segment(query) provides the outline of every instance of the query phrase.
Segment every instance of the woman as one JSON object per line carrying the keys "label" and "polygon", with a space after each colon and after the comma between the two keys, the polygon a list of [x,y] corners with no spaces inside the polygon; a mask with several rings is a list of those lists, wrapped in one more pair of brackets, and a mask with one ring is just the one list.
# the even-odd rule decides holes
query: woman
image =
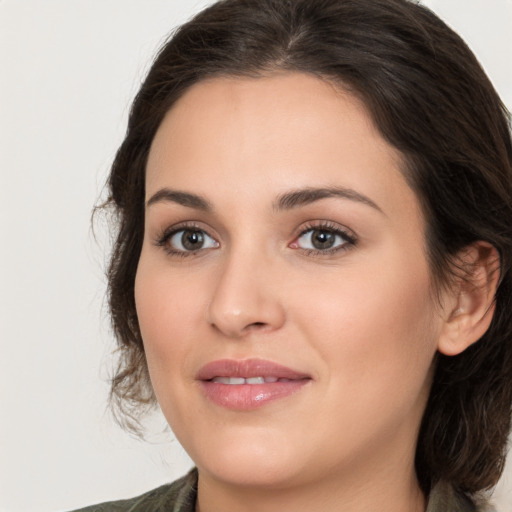
{"label": "woman", "polygon": [[122,354],[111,395],[136,431],[140,412],[157,400],[172,429],[198,468],[181,480],[131,500],[92,507],[86,510],[264,511],[365,510],[421,512],[487,510],[482,492],[496,484],[504,463],[512,399],[511,289],[512,227],[512,150],[506,110],[471,52],[456,34],[427,9],[405,0],[224,0],[210,7],[179,29],[161,50],[133,104],[127,135],[117,154],[110,176],[110,202],[120,222],[109,274],[111,313]]}

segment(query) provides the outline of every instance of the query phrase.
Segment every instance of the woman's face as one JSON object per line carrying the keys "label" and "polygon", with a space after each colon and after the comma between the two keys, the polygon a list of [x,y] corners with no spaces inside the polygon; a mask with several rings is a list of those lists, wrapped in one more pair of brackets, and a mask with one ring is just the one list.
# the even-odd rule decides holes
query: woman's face
{"label": "woman's face", "polygon": [[294,73],[255,79],[214,79],[194,85],[167,114],[153,141],[147,167],[145,236],[136,278],[135,298],[151,379],[158,400],[173,431],[204,475],[233,484],[276,486],[306,483],[327,475],[351,478],[376,470],[395,478],[399,467],[413,473],[414,447],[431,380],[431,368],[443,322],[434,303],[424,243],[424,223],[417,199],[401,174],[401,156],[379,135],[361,102],[315,77]]}

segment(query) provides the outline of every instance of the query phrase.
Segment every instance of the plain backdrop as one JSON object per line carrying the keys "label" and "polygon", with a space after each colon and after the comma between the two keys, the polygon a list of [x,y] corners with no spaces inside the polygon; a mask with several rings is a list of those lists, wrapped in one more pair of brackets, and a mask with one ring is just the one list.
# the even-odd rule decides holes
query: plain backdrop
{"label": "plain backdrop", "polygon": [[[110,499],[133,496],[182,475],[192,464],[170,433],[160,433],[164,421],[154,419],[149,442],[135,441],[115,425],[106,407],[113,344],[105,311],[105,257],[109,239],[101,222],[94,239],[90,226],[91,208],[100,195],[108,168],[124,133],[129,105],[156,49],[168,32],[210,2],[203,0],[0,0],[0,291],[0,512],[56,512]],[[512,108],[512,0],[431,0],[426,2],[465,38],[480,59],[508,107]],[[512,459],[494,496],[500,512],[512,511]]]}

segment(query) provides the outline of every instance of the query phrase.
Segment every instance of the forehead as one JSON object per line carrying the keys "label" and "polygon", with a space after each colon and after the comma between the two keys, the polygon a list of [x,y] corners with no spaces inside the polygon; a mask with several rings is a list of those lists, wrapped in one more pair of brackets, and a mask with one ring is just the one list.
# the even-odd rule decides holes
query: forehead
{"label": "forehead", "polygon": [[[182,152],[187,149],[196,154],[197,147],[183,146],[183,142],[194,143],[217,142],[219,151],[230,140],[250,142],[253,147],[272,149],[279,144],[282,153],[301,142],[317,143],[322,140],[327,144],[333,140],[347,144],[356,141],[361,144],[361,136],[367,141],[362,151],[382,149],[391,150],[375,127],[365,106],[358,98],[327,81],[308,74],[292,72],[254,78],[223,77],[204,80],[189,88],[166,115],[155,137],[151,150],[151,157],[158,157],[164,147],[171,148],[173,144],[179,145]],[[396,152],[395,156],[399,161],[400,155]],[[211,137],[214,129],[216,137]]]}
{"label": "forehead", "polygon": [[298,73],[287,73],[258,78],[217,78],[203,81],[191,87],[166,115],[153,141],[147,167],[147,196],[164,186],[185,190],[192,189],[208,195],[236,192],[242,198],[244,189],[261,190],[262,194],[281,192],[292,187],[339,186],[354,188],[377,201],[385,199],[390,209],[406,196],[415,203],[414,194],[407,185],[401,172],[404,164],[400,153],[385,141],[375,126],[365,106],[358,98],[326,81],[310,75]]}

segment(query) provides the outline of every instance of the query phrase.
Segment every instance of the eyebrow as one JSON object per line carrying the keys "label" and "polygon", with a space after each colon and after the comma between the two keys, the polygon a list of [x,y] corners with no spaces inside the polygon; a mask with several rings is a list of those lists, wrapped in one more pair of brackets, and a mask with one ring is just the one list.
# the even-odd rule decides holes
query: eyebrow
{"label": "eyebrow", "polygon": [[337,197],[361,203],[371,207],[381,213],[384,213],[380,207],[372,200],[366,196],[352,189],[343,187],[337,187],[315,188],[309,187],[288,192],[280,195],[274,205],[274,209],[278,211],[291,209],[306,205],[325,198]]}
{"label": "eyebrow", "polygon": [[[278,211],[289,210],[312,203],[325,198],[337,197],[354,201],[367,205],[383,214],[382,209],[373,201],[366,196],[352,189],[341,187],[326,187],[320,188],[308,187],[291,191],[280,195],[274,203],[274,210]],[[172,202],[190,208],[200,210],[206,212],[212,212],[213,208],[210,202],[204,197],[191,193],[163,188],[152,195],[146,203],[146,207],[161,202]]]}
{"label": "eyebrow", "polygon": [[167,188],[162,188],[152,195],[146,203],[146,208],[156,203],[163,202],[171,202],[190,208],[207,212],[211,212],[213,209],[212,205],[204,198],[198,195],[181,191],[172,190]]}

